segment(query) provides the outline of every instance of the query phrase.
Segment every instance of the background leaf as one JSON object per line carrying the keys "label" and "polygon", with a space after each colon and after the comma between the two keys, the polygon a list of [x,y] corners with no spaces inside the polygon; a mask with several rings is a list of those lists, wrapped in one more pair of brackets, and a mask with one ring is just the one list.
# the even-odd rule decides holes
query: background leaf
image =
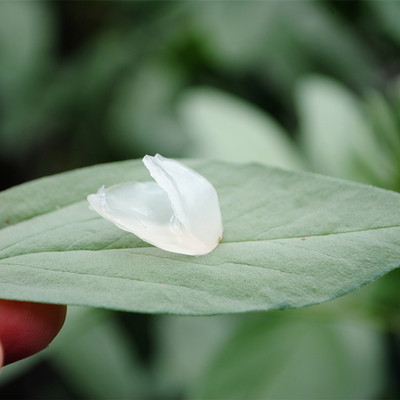
{"label": "background leaf", "polygon": [[367,183],[374,182],[374,184],[386,187],[391,187],[395,167],[382,151],[378,140],[367,121],[360,104],[356,97],[348,89],[337,82],[323,77],[312,76],[302,80],[298,86],[297,95],[297,101],[300,115],[301,127],[301,141],[314,170],[329,175]]}
{"label": "background leaf", "polygon": [[85,197],[103,184],[108,185],[126,180],[143,180],[148,175],[139,160],[83,169],[40,180],[3,192],[0,198],[0,218],[3,228],[0,232],[0,288],[3,298],[92,306],[152,313],[207,314],[300,307],[329,300],[360,286],[397,267],[400,259],[400,196],[393,192],[310,174],[285,171],[256,165],[236,165],[219,162],[193,161],[187,163],[211,180],[218,192],[224,221],[224,239],[214,252],[201,257],[183,256],[162,251],[115,227],[89,209]]}
{"label": "background leaf", "polygon": [[180,100],[178,111],[184,127],[192,139],[192,144],[187,151],[190,156],[238,162],[259,162],[267,165],[298,170],[304,169],[304,163],[300,156],[299,152],[288,136],[273,119],[256,108],[234,97],[212,88],[197,88],[186,92]]}
{"label": "background leaf", "polygon": [[258,399],[350,399],[358,398],[369,399],[375,398],[381,388],[384,371],[383,345],[378,332],[370,325],[363,322],[343,319],[334,323],[325,317],[311,318],[312,313],[308,312],[297,313],[289,318],[282,318],[275,314],[262,314],[245,319],[238,330],[220,351],[206,373],[204,379],[199,381],[190,398],[201,399],[241,399],[245,398]]}

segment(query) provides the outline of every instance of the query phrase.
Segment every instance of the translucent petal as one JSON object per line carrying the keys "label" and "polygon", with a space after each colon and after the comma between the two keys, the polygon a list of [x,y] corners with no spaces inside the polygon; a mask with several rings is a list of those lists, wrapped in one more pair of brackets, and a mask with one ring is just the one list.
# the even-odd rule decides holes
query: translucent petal
{"label": "translucent petal", "polygon": [[156,182],[129,182],[116,185],[106,189],[102,186],[97,193],[88,196],[90,207],[120,228],[133,233],[145,241],[167,251],[191,255],[199,255],[208,253],[216,247],[221,239],[223,230],[220,210],[216,191],[208,180],[193,170],[174,160],[165,158],[158,154],[154,157],[145,156],[143,162]]}

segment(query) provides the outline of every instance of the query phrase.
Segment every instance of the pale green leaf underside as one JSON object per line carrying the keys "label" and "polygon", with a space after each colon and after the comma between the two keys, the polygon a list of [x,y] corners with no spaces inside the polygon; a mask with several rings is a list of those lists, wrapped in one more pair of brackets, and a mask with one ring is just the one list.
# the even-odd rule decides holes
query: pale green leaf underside
{"label": "pale green leaf underside", "polygon": [[215,186],[219,195],[224,224],[224,236],[220,245],[210,254],[197,257],[168,253],[143,242],[133,235],[121,230],[88,209],[86,196],[101,187],[129,180],[151,180],[141,161],[128,161],[78,170],[21,185],[0,194],[0,298],[92,306],[140,312],[188,314],[211,314],[299,307],[329,300],[356,288],[399,266],[400,256],[400,194],[375,188],[306,173],[288,172],[254,164],[242,166],[206,161],[188,161],[187,164],[208,178]]}

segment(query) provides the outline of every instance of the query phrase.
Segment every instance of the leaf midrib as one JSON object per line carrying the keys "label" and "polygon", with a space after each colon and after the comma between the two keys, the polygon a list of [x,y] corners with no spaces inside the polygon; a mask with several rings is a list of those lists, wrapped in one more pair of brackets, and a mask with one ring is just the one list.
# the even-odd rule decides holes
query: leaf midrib
{"label": "leaf midrib", "polygon": [[[289,237],[283,237],[259,239],[254,239],[235,241],[222,241],[219,246],[226,245],[232,245],[246,243],[252,243],[267,242],[304,239],[315,237],[320,237],[342,235],[357,233],[364,233],[375,230],[395,229],[400,227],[400,225],[393,225],[389,226],[365,228],[356,230],[338,232],[322,233],[316,234],[300,235]],[[94,252],[103,251],[118,251],[148,248],[153,248],[155,247],[145,242],[143,242],[143,246],[137,247],[113,248],[91,249],[62,250],[46,251],[31,251],[28,253],[21,253],[6,257],[0,257],[0,261],[6,260],[31,254],[47,254],[65,252],[94,251]],[[21,241],[9,246],[7,249],[24,241]],[[182,261],[184,260],[168,259],[175,261]],[[144,252],[138,255],[145,255]],[[158,257],[164,259],[167,257]]]}
{"label": "leaf midrib", "polygon": [[[189,260],[178,259],[165,257],[160,257],[156,255],[143,253],[138,254],[133,252],[133,256],[137,255],[141,257],[155,258],[158,260],[162,259],[163,260],[174,262],[183,263],[187,265],[191,264],[202,267],[206,267],[217,268],[228,265],[236,265],[254,268],[263,270],[267,269],[271,271],[292,275],[303,275],[291,272],[273,268],[266,266],[262,267],[254,264],[232,261],[228,261],[220,263],[215,263],[205,264],[204,262],[200,263],[194,261],[198,258],[192,258]],[[45,252],[31,253],[34,254],[44,254],[67,253],[87,252],[86,253],[96,252],[100,250],[69,250],[67,251],[59,251]],[[125,248],[123,249],[111,249],[103,251],[105,252],[111,252],[120,251],[126,253],[135,249],[129,248]],[[1,262],[7,259],[2,259],[4,260],[0,260],[0,264],[5,265],[30,266],[25,264],[15,263],[10,264]],[[14,258],[24,257],[24,255],[16,255],[18,256],[9,257],[8,261]],[[36,267],[40,269],[42,267]],[[89,276],[92,274],[86,274]],[[35,267],[29,266],[35,268]]]}

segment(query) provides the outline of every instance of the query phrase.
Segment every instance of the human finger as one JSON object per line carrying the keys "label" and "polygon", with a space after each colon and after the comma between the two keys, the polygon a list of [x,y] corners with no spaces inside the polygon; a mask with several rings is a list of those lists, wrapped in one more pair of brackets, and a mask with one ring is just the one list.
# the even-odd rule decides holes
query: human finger
{"label": "human finger", "polygon": [[64,323],[66,315],[66,305],[61,305],[5,300],[0,300],[0,342],[2,346],[2,350],[3,366],[22,359],[34,354],[42,350],[48,346],[60,330]]}

